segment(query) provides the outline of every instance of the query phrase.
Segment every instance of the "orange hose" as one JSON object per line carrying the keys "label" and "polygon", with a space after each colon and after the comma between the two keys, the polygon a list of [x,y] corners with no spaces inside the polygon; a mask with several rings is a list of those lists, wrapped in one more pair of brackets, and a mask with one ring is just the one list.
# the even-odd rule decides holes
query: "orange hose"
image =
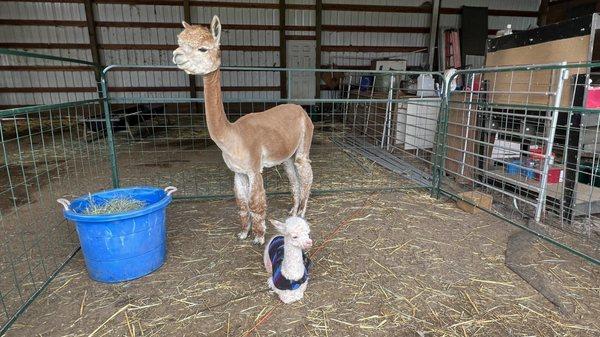
{"label": "orange hose", "polygon": [[277,308],[281,305],[282,302],[279,302],[279,303],[259,319],[253,327],[245,332],[242,336],[242,337],[246,337],[248,336],[254,331],[264,322],[269,318],[270,318],[272,314],[275,310]]}

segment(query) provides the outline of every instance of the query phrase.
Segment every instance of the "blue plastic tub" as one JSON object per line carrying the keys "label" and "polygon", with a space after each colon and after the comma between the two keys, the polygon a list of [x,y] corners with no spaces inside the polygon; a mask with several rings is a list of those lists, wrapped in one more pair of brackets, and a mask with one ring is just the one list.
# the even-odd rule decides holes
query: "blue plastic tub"
{"label": "blue plastic tub", "polygon": [[535,167],[534,162],[529,159],[524,159],[522,165],[521,171],[521,175],[528,179],[535,179]]}
{"label": "blue plastic tub", "polygon": [[104,215],[86,215],[81,213],[89,206],[90,196],[81,197],[71,202],[64,199],[57,200],[64,206],[64,216],[75,223],[88,272],[91,278],[99,282],[114,283],[135,279],[146,275],[158,269],[164,263],[166,255],[166,207],[172,200],[171,194],[177,190],[173,186],[163,189],[151,187],[133,187],[104,191],[91,195],[93,202],[99,204],[115,198],[129,197],[146,202],[146,206],[141,209],[124,213]]}
{"label": "blue plastic tub", "polygon": [[530,179],[535,179],[535,173],[534,168],[523,168],[521,172],[521,173],[525,178]]}
{"label": "blue plastic tub", "polygon": [[506,165],[506,172],[510,175],[517,175],[520,173],[521,169],[521,161],[519,160],[514,160]]}

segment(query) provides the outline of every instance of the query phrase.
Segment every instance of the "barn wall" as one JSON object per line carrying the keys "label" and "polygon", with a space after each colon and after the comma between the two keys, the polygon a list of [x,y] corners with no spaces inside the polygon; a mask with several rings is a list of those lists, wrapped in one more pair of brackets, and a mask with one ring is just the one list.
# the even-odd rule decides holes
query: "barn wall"
{"label": "barn wall", "polygon": [[[335,64],[339,67],[368,68],[372,60],[389,57],[407,59],[409,66],[421,66],[426,62],[431,8],[422,6],[423,0],[371,0],[366,5],[364,0],[322,0],[321,67]],[[184,15],[183,1],[171,0],[93,0],[93,7],[101,64],[169,64]],[[92,61],[84,0],[27,1],[1,1],[0,6],[0,47],[19,49]],[[214,14],[219,15],[224,26],[222,41],[223,46],[223,66],[280,66],[280,54],[279,0],[249,0],[199,1],[191,0],[191,22],[208,24]],[[0,56],[0,106],[24,105],[93,98],[97,92],[94,74],[89,69],[55,61],[35,61],[12,57]],[[486,6],[490,8],[490,34],[512,22],[513,29],[524,29],[535,24],[539,0],[508,0],[504,1],[482,0],[442,0],[440,27],[460,27],[460,5]],[[136,95],[190,97],[190,79],[179,71],[140,71],[128,70],[115,73],[108,79],[116,96],[123,95],[134,87]],[[231,99],[278,98],[280,93],[280,79],[277,74],[265,73],[242,74],[229,72],[223,74],[223,86],[230,87],[224,96]],[[287,0],[285,11],[285,39],[315,40],[316,13],[314,0]],[[197,94],[201,96],[201,82]]]}

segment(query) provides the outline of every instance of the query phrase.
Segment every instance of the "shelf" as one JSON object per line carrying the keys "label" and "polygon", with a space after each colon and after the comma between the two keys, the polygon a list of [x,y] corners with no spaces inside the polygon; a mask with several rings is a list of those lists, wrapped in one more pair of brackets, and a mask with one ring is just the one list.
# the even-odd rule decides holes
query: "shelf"
{"label": "shelf", "polygon": [[[576,199],[573,206],[575,216],[587,215],[589,211],[590,214],[600,213],[600,188],[585,184],[580,183],[576,183],[576,192],[575,197]],[[521,175],[510,175],[503,169],[496,169],[489,172],[487,179],[502,180],[507,184],[517,186],[521,189],[528,189],[530,193],[537,196],[537,191],[528,187],[531,186],[538,188],[541,186],[540,182],[534,179],[528,179]],[[547,193],[547,197],[549,197],[561,201],[564,182],[559,183],[548,184]]]}

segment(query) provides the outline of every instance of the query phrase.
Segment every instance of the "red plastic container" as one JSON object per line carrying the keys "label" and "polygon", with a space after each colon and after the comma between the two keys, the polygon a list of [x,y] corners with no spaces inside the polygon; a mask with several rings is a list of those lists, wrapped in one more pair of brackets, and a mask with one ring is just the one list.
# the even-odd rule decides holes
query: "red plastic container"
{"label": "red plastic container", "polygon": [[[530,148],[530,154],[533,160],[541,160],[543,159],[545,154],[545,150],[543,148],[539,147],[537,148]],[[552,161],[555,156],[554,152],[551,153]]]}
{"label": "red plastic container", "polygon": [[[561,168],[555,167],[551,167],[550,169],[549,167],[548,178],[548,183],[550,184],[554,184],[559,183],[563,181],[563,171]],[[536,180],[541,181],[541,174],[537,173],[536,174]]]}
{"label": "red plastic container", "polygon": [[587,100],[585,106],[586,108],[591,109],[596,109],[600,108],[600,87],[588,87],[588,91]]}

